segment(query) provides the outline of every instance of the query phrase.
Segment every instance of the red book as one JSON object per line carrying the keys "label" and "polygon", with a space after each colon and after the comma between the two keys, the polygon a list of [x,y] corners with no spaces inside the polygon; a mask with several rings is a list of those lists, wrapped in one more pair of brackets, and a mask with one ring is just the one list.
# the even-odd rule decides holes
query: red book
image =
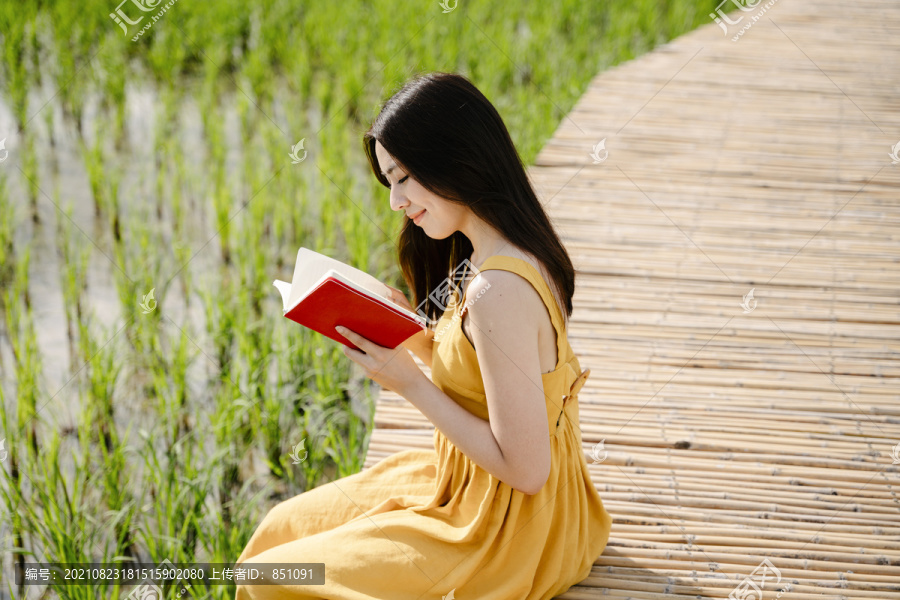
{"label": "red book", "polygon": [[425,319],[389,300],[390,289],[372,276],[334,259],[305,248],[300,248],[291,283],[275,280],[274,285],[282,294],[284,316],[353,349],[359,348],[335,330],[336,326],[341,325],[382,346],[393,348],[420,331],[426,329]]}

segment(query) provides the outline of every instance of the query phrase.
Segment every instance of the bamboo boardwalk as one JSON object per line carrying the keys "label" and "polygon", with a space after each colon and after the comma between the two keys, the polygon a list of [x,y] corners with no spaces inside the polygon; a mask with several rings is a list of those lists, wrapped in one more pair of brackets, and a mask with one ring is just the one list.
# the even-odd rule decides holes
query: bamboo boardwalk
{"label": "bamboo boardwalk", "polygon": [[[900,417],[900,168],[888,155],[900,138],[900,1],[779,0],[735,42],[731,36],[763,8],[762,2],[726,35],[714,22],[596,77],[529,170],[579,270],[569,341],[592,375],[580,395],[582,436],[594,483],[614,519],[610,540],[588,579],[558,598],[587,598],[900,599]],[[432,426],[417,409],[393,393],[381,392],[365,468],[399,449],[432,446]],[[588,155],[602,138],[609,156],[598,164]]]}

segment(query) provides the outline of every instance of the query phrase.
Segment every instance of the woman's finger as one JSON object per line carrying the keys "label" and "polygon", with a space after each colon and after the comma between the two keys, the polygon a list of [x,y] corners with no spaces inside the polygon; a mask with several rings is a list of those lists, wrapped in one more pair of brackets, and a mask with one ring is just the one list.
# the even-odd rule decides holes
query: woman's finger
{"label": "woman's finger", "polygon": [[363,361],[369,361],[371,357],[360,349],[358,343],[356,348],[351,348],[345,345],[342,348],[343,354],[362,367],[367,370],[371,367]]}
{"label": "woman's finger", "polygon": [[362,351],[368,353],[366,350],[366,346],[372,347],[372,342],[353,331],[341,326],[336,326],[335,330],[350,341]]}
{"label": "woman's finger", "polygon": [[403,292],[391,286],[387,286],[390,292],[390,300],[403,307],[411,310],[411,305]]}

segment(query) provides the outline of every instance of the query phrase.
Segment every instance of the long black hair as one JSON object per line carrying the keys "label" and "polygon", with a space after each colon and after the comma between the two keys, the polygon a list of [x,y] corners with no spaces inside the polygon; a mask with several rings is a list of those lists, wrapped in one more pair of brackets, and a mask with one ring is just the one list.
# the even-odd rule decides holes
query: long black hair
{"label": "long black hair", "polygon": [[[575,273],[572,263],[531,185],[520,157],[501,117],[489,100],[465,77],[456,73],[433,72],[411,79],[388,99],[369,129],[363,135],[364,148],[376,179],[390,189],[390,182],[381,174],[375,150],[376,139],[397,162],[398,166],[425,188],[445,200],[466,206],[513,245],[531,254],[547,269],[564,305],[564,319],[571,315]],[[473,250],[471,242],[460,230],[441,240],[433,239],[406,216],[398,241],[398,258],[404,278],[414,296],[413,307],[426,300],[425,312],[430,319],[437,319],[442,311],[428,296]]]}

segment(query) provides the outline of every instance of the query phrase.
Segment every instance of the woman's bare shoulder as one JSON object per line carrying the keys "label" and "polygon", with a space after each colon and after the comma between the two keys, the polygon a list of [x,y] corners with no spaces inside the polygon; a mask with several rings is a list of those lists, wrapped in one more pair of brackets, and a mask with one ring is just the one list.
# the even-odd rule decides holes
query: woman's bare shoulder
{"label": "woman's bare shoulder", "polygon": [[532,265],[542,277],[544,281],[549,287],[551,292],[559,307],[563,306],[560,300],[560,295],[556,287],[553,279],[550,275],[548,270],[544,266],[536,257],[529,253],[518,248],[507,248],[501,255],[518,258]]}

